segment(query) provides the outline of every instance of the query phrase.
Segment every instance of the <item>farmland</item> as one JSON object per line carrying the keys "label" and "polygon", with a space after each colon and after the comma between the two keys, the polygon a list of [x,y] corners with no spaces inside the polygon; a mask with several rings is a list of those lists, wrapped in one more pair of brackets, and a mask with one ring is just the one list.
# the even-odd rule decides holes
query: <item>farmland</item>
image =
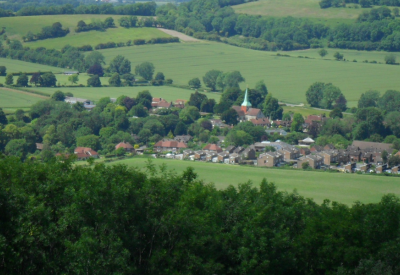
{"label": "farmland", "polygon": [[[166,86],[143,86],[139,87],[102,87],[98,88],[88,87],[75,87],[39,88],[31,88],[31,90],[44,92],[50,95],[59,90],[65,92],[71,92],[74,96],[94,100],[98,100],[104,97],[109,97],[116,98],[123,95],[134,97],[140,92],[144,90],[148,90],[154,97],[161,97],[169,101],[174,101],[177,99],[184,99],[188,100],[190,97],[190,95],[195,91],[186,89],[172,87]],[[207,93],[208,98],[213,98],[219,101],[220,93]]]}
{"label": "farmland", "polygon": [[17,109],[25,109],[29,108],[32,104],[34,104],[39,101],[49,99],[46,97],[34,94],[24,92],[16,90],[13,90],[5,88],[0,88],[0,108],[4,108],[4,109],[7,113],[12,112],[13,112]]}
{"label": "farmland", "polygon": [[[278,190],[292,192],[295,188],[301,196],[312,198],[320,204],[325,198],[350,205],[356,201],[360,201],[366,203],[378,202],[383,195],[389,193],[400,195],[400,179],[398,178],[371,176],[366,175],[346,174],[304,171],[294,170],[290,171],[277,169],[270,169],[232,165],[172,160],[152,159],[153,163],[158,166],[165,163],[168,168],[181,172],[189,166],[193,167],[200,178],[207,182],[214,182],[216,187],[220,189],[225,188],[230,185],[235,185],[249,181],[253,182],[254,186],[258,186],[262,179],[265,178],[270,182],[274,182],[277,186]],[[133,158],[111,163],[114,164],[123,164],[143,168],[145,167],[147,159],[143,158]]]}
{"label": "farmland", "polygon": [[[321,9],[319,5],[320,0],[259,0],[259,1],[233,6],[234,10],[238,13],[279,17],[291,16],[294,17],[300,17],[317,18],[324,22],[327,19],[332,22],[342,22],[347,19],[348,20],[356,19],[362,12],[369,9],[341,8],[337,8]],[[352,3],[347,6],[353,7]]]}
{"label": "farmland", "polygon": [[[36,72],[40,71],[42,72],[51,71],[54,73],[58,73],[63,71],[66,69],[44,65],[16,60],[3,58],[0,58],[0,66],[6,66],[7,70],[7,73],[29,72]],[[1,81],[2,84],[5,81]]]}
{"label": "farmland", "polygon": [[[208,70],[215,69],[226,71],[239,70],[247,81],[241,87],[245,88],[247,84],[251,88],[258,80],[264,80],[270,92],[282,102],[297,103],[305,102],[305,92],[311,84],[317,81],[330,82],[339,87],[349,102],[349,106],[354,106],[362,93],[373,88],[382,92],[390,89],[397,89],[400,85],[400,66],[380,64],[361,63],[365,59],[383,62],[385,53],[374,52],[342,51],[347,59],[357,59],[358,62],[337,61],[330,59],[336,50],[328,49],[329,54],[324,60],[316,56],[316,50],[288,52],[292,57],[277,56],[275,52],[258,51],[231,46],[220,43],[205,42],[201,43],[191,43],[139,46],[102,50],[107,62],[119,54],[124,56],[132,61],[132,67],[144,61],[153,62],[157,71],[164,72],[167,78],[172,78],[176,84],[186,84],[193,77],[202,77]],[[299,55],[304,56],[315,56],[315,58],[298,58]]]}

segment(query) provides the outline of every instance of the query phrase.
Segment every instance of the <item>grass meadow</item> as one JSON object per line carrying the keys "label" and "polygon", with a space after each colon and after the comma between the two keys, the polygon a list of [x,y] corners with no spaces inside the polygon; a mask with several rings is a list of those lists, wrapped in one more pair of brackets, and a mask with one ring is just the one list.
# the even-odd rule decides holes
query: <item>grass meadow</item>
{"label": "grass meadow", "polygon": [[338,23],[344,22],[347,20],[353,20],[357,18],[359,14],[368,9],[354,8],[348,8],[355,6],[349,3],[347,8],[335,8],[321,9],[319,5],[320,0],[260,0],[255,2],[249,2],[244,4],[233,6],[234,10],[238,13],[243,13],[248,14],[279,17],[291,16],[294,17],[300,17],[317,18],[327,22]]}
{"label": "grass meadow", "polygon": [[27,109],[32,105],[38,102],[39,101],[48,99],[49,98],[38,95],[24,92],[16,90],[12,90],[5,88],[0,88],[0,108],[3,108],[6,113],[11,113],[13,112],[17,109],[22,109],[26,110]]}
{"label": "grass meadow", "polygon": [[[289,52],[284,52],[294,57],[277,56],[275,52],[258,51],[236,47],[220,43],[201,42],[199,43],[188,43],[138,46],[101,50],[108,62],[117,55],[123,55],[132,62],[132,68],[141,63],[147,61],[154,63],[156,70],[164,73],[167,78],[172,78],[176,84],[187,84],[190,79],[196,77],[202,78],[207,71],[214,69],[225,71],[239,70],[246,79],[241,88],[254,86],[257,81],[264,80],[270,92],[281,101],[289,103],[305,103],[305,92],[311,84],[317,81],[330,82],[339,87],[346,97],[350,106],[355,106],[361,94],[368,90],[373,89],[383,92],[389,89],[400,89],[400,66],[331,60],[333,55],[336,50],[328,49],[329,54],[324,60],[317,56],[316,50]],[[343,51],[346,59],[356,57],[360,61],[365,59],[383,62],[384,56],[388,53],[348,51]],[[296,58],[300,55],[315,56],[315,58]]]}
{"label": "grass meadow", "polygon": [[84,45],[88,45],[95,46],[101,43],[112,42],[118,43],[119,42],[127,42],[128,40],[143,39],[148,40],[153,38],[164,37],[169,37],[171,36],[155,28],[123,28],[120,27],[116,28],[111,28],[104,31],[93,31],[77,33],[73,32],[64,37],[59,38],[42,40],[31,42],[25,43],[25,45],[34,48],[43,47],[57,49],[61,49],[68,44],[72,46],[78,47]]}
{"label": "grass meadow", "polygon": [[[161,97],[169,101],[174,101],[177,99],[184,99],[188,100],[190,96],[194,91],[193,90],[178,88],[167,86],[136,86],[134,87],[102,87],[98,88],[90,87],[67,87],[45,88],[30,88],[31,90],[44,92],[50,95],[59,90],[65,92],[70,92],[77,97],[90,99],[95,101],[101,98],[106,97],[116,98],[123,95],[134,97],[140,92],[144,90],[148,90],[152,95],[154,97]],[[210,93],[206,93],[208,98],[213,98],[217,101],[219,101],[220,93]]]}
{"label": "grass meadow", "polygon": [[[357,201],[364,203],[373,203],[378,202],[383,195],[389,193],[400,195],[400,178],[384,177],[353,174],[331,173],[309,171],[272,169],[223,164],[219,164],[160,159],[151,159],[156,166],[166,164],[168,169],[172,169],[179,173],[189,166],[193,167],[200,178],[206,182],[213,182],[218,189],[222,189],[232,185],[237,185],[251,180],[256,188],[264,178],[275,183],[279,190],[291,192],[296,189],[300,195],[320,203],[325,199],[341,202],[349,205]],[[147,162],[147,158],[133,158],[110,163],[113,164],[123,164],[140,168],[144,168]]]}
{"label": "grass meadow", "polygon": [[[0,66],[6,66],[7,70],[7,73],[29,72],[36,72],[40,71],[43,72],[47,71],[51,71],[54,73],[59,73],[65,71],[66,69],[51,66],[34,63],[27,62],[16,60],[4,58],[0,58]],[[1,83],[4,83],[4,80],[2,80]]]}

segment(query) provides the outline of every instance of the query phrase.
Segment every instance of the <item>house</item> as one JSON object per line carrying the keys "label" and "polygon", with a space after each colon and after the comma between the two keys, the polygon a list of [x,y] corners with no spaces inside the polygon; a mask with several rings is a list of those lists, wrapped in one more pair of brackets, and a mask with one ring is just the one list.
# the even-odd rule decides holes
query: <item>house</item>
{"label": "house", "polygon": [[284,161],[284,155],[278,152],[268,152],[266,153],[260,154],[258,158],[257,159],[257,166],[266,167],[272,167],[276,166],[280,163]]}
{"label": "house", "polygon": [[217,155],[218,162],[229,163],[229,153],[225,152],[222,152]]}
{"label": "house", "polygon": [[252,106],[248,99],[248,92],[246,88],[245,96],[243,102],[240,106],[232,106],[232,108],[236,111],[238,115],[239,121],[250,121],[253,119],[258,119],[265,118],[265,117],[261,110],[257,108],[252,108]]}
{"label": "house", "polygon": [[177,108],[182,109],[184,108],[187,101],[188,100],[181,99],[177,99],[173,104],[173,106]]}
{"label": "house", "polygon": [[206,152],[205,152],[201,150],[197,151],[195,151],[194,154],[194,158],[195,160],[199,160],[203,161],[206,160]]}
{"label": "house", "polygon": [[357,170],[362,172],[367,173],[371,167],[371,164],[367,163],[369,164],[365,164],[356,169]]}
{"label": "house", "polygon": [[115,146],[115,150],[120,149],[118,148],[123,148],[126,152],[130,152],[134,151],[134,147],[129,143],[121,142]]}
{"label": "house", "polygon": [[358,148],[359,150],[372,151],[372,150],[379,151],[385,151],[390,152],[394,149],[392,149],[392,144],[382,143],[374,142],[360,141],[354,140],[351,146],[354,147]]}
{"label": "house", "polygon": [[137,149],[135,149],[135,152],[140,155],[143,155],[144,151],[148,148],[146,147],[148,146],[144,145],[142,146]]}
{"label": "house", "polygon": [[191,157],[189,156],[194,156],[194,151],[193,151],[189,149],[188,150],[184,150],[183,153],[183,158],[185,159]]}
{"label": "house", "polygon": [[36,143],[36,149],[39,150],[43,150],[43,144],[41,143]]}
{"label": "house", "polygon": [[356,167],[356,163],[354,161],[353,163],[349,163],[345,165],[344,166],[344,171],[350,173],[354,172],[354,171]]}
{"label": "house", "polygon": [[309,115],[305,120],[305,124],[310,125],[315,121],[316,122],[323,122],[327,120],[328,118],[325,117],[325,115]]}
{"label": "house", "polygon": [[309,146],[310,145],[316,142],[311,138],[309,137],[306,138],[302,140],[298,140],[298,144],[301,145]]}
{"label": "house", "polygon": [[99,158],[99,157],[98,153],[90,148],[86,147],[78,147],[74,150],[74,154],[76,154],[78,160],[85,160],[91,158],[89,157],[95,158]]}
{"label": "house", "polygon": [[88,99],[81,98],[75,97],[70,97],[66,96],[64,100],[64,102],[71,104],[75,104],[79,102],[79,103],[83,103],[84,107],[86,105],[94,105],[94,102]]}
{"label": "house", "polygon": [[341,163],[348,163],[350,160],[349,154],[346,150],[342,149],[337,150],[338,152],[338,161],[336,162]]}
{"label": "house", "polygon": [[153,98],[152,101],[151,105],[153,109],[168,109],[172,107],[173,106],[171,102],[168,102],[162,98]]}
{"label": "house", "polygon": [[318,154],[322,157],[323,157],[323,161],[325,165],[331,165],[331,163],[337,163],[338,161],[338,155],[339,155],[338,151],[334,150],[329,150],[327,151],[323,151]]}
{"label": "house", "polygon": [[304,156],[298,159],[297,166],[297,168],[301,169],[303,167],[303,163],[308,163],[311,168],[316,169],[320,168],[323,164],[323,159],[321,156],[317,155],[306,155],[308,156]]}
{"label": "house", "polygon": [[229,155],[229,163],[231,164],[235,164],[239,163],[240,156],[236,153],[233,153]]}
{"label": "house", "polygon": [[300,154],[304,156],[311,154],[311,152],[309,148],[305,147],[301,147],[300,150]]}
{"label": "house", "polygon": [[300,157],[300,150],[293,146],[286,146],[279,150],[279,152],[283,154],[285,162],[286,161],[294,160]]}
{"label": "house", "polygon": [[392,167],[391,172],[391,173],[395,174],[399,174],[400,167],[398,166],[394,167]]}
{"label": "house", "polygon": [[251,119],[250,122],[255,126],[270,127],[271,124],[268,118],[260,118],[258,119]]}
{"label": "house", "polygon": [[265,131],[268,135],[271,135],[278,134],[282,136],[286,136],[288,134],[285,130],[277,128],[278,129],[269,129]]}
{"label": "house", "polygon": [[321,146],[315,145],[310,148],[310,152],[314,153],[316,152],[320,152],[324,150],[325,149]]}
{"label": "house", "polygon": [[375,172],[378,174],[384,172],[386,169],[387,171],[387,164],[383,164],[383,165],[376,166]]}
{"label": "house", "polygon": [[174,152],[178,150],[187,148],[187,146],[185,143],[176,141],[174,140],[161,140],[154,145],[154,150],[157,152],[169,151],[173,151]]}
{"label": "house", "polygon": [[[229,153],[234,153],[235,150],[238,149],[234,146],[229,146],[225,148],[225,151]],[[238,148],[242,148],[243,147],[238,147]]]}
{"label": "house", "polygon": [[223,151],[218,145],[214,144],[210,144],[206,145],[203,149],[205,151],[214,152],[219,153]]}
{"label": "house", "polygon": [[206,161],[216,162],[218,161],[218,157],[217,153],[213,152],[207,152],[206,157]]}
{"label": "house", "polygon": [[175,136],[174,139],[175,141],[182,142],[186,144],[192,139],[192,136],[188,135],[177,135],[179,136]]}
{"label": "house", "polygon": [[256,152],[253,146],[249,146],[249,147],[240,152],[236,152],[240,155],[242,160],[255,160],[256,158]]}
{"label": "house", "polygon": [[324,146],[324,150],[332,150],[336,149],[334,145],[330,144],[328,144]]}
{"label": "house", "polygon": [[270,124],[273,125],[276,127],[282,126],[283,127],[290,127],[292,123],[292,120],[275,120]]}
{"label": "house", "polygon": [[79,71],[64,71],[63,74],[66,75],[71,75],[78,74],[79,76]]}
{"label": "house", "polygon": [[222,129],[225,124],[221,121],[223,120],[217,119],[210,119],[211,125],[212,123],[212,128],[216,127],[217,125],[220,129],[221,127]]}

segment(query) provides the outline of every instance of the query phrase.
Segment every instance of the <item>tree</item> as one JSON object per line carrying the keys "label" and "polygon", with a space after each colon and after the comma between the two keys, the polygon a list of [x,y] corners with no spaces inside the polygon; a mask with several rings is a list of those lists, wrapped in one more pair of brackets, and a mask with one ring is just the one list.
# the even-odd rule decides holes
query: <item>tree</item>
{"label": "tree", "polygon": [[86,68],[89,68],[95,65],[97,65],[101,67],[101,65],[105,65],[105,58],[103,54],[101,52],[97,51],[92,51],[86,56],[85,60],[85,64]]}
{"label": "tree", "polygon": [[342,53],[341,55],[339,52],[336,52],[334,55],[335,59],[338,60],[343,60],[344,57]]}
{"label": "tree", "polygon": [[383,163],[387,163],[389,154],[388,153],[386,150],[384,150],[381,155],[383,162]]}
{"label": "tree", "polygon": [[110,28],[115,27],[114,19],[112,17],[108,17],[104,20],[104,24],[106,28]]}
{"label": "tree", "polygon": [[18,157],[22,159],[24,159],[27,153],[27,145],[25,139],[13,139],[9,141],[5,147],[5,152],[6,154]]}
{"label": "tree", "polygon": [[283,109],[281,106],[279,106],[278,100],[271,95],[269,93],[265,99],[263,106],[263,113],[271,120],[282,119]]}
{"label": "tree", "polygon": [[330,118],[343,118],[343,115],[341,109],[337,108],[336,108],[332,110],[329,115]]}
{"label": "tree", "polygon": [[77,74],[73,74],[68,77],[68,81],[72,82],[70,83],[72,84],[76,84],[79,80],[79,75]]}
{"label": "tree", "polygon": [[181,121],[179,121],[175,128],[174,133],[175,136],[180,135],[186,135],[187,131],[187,128],[185,124]]}
{"label": "tree", "polygon": [[55,91],[51,97],[53,100],[58,101],[64,101],[65,97],[65,94],[61,91],[57,90],[59,91]]}
{"label": "tree", "polygon": [[358,108],[375,107],[377,106],[379,98],[380,98],[380,93],[377,91],[370,90],[365,93],[362,94],[358,102]]}
{"label": "tree", "polygon": [[302,132],[303,129],[304,119],[302,115],[298,113],[295,113],[293,117],[293,121],[291,125],[291,132]]}
{"label": "tree", "polygon": [[217,81],[218,77],[222,74],[222,71],[216,70],[210,70],[212,71],[208,71],[203,78],[203,81],[206,87],[210,88],[213,91],[215,91],[217,85]]}
{"label": "tree", "polygon": [[30,83],[35,85],[36,87],[38,83],[40,83],[41,76],[40,73],[33,73],[30,80]]}
{"label": "tree", "polygon": [[4,66],[0,66],[0,76],[5,76],[6,74],[6,67]]}
{"label": "tree", "polygon": [[98,75],[100,77],[101,77],[105,74],[104,73],[102,66],[99,64],[95,64],[93,65],[88,69],[87,73],[89,74]]}
{"label": "tree", "polygon": [[385,62],[386,64],[390,64],[392,65],[396,64],[396,56],[393,54],[389,54],[391,55],[386,55],[385,58]]}
{"label": "tree", "polygon": [[261,80],[256,83],[255,90],[261,94],[261,95],[266,96],[267,96],[268,92],[268,90],[263,80]]}
{"label": "tree", "polygon": [[110,63],[108,69],[109,72],[112,73],[117,73],[121,75],[126,74],[131,72],[131,62],[124,57],[120,55],[117,55]]}
{"label": "tree", "polygon": [[390,112],[386,115],[384,120],[385,124],[392,132],[395,136],[400,137],[400,112],[396,111],[394,112]]}
{"label": "tree", "polygon": [[320,103],[320,107],[327,109],[333,109],[339,100],[339,106],[336,106],[344,111],[346,108],[346,101],[340,89],[330,83],[329,83],[325,85],[323,92],[323,98],[321,102]]}
{"label": "tree", "polygon": [[229,109],[225,111],[221,114],[221,118],[226,124],[231,125],[236,125],[238,122],[238,115],[236,111],[234,109],[230,108]]}
{"label": "tree", "polygon": [[90,148],[94,150],[98,150],[100,145],[98,136],[91,134],[93,135],[82,136],[77,138],[77,146],[80,147],[86,147]]}
{"label": "tree", "polygon": [[125,74],[121,76],[121,79],[125,80],[123,82],[123,86],[133,86],[135,82],[135,78],[134,75],[129,73],[130,74]]}
{"label": "tree", "polygon": [[8,73],[5,79],[5,84],[8,85],[12,85],[13,83],[13,75],[9,73],[9,75]]}
{"label": "tree", "polygon": [[201,83],[199,78],[195,78],[191,79],[188,83],[188,85],[192,88],[193,88],[197,89],[201,87]]}
{"label": "tree", "polygon": [[146,80],[149,81],[153,78],[153,76],[155,68],[153,64],[154,63],[147,62],[143,62],[135,67],[135,74],[139,75]]}
{"label": "tree", "polygon": [[254,143],[254,140],[252,136],[248,133],[242,130],[231,130],[226,137],[227,142],[234,144],[236,146],[250,145],[250,144]]}
{"label": "tree", "polygon": [[207,100],[207,96],[204,94],[200,93],[197,91],[194,92],[196,93],[192,93],[188,102],[188,105],[193,106],[194,106],[199,109],[201,108],[201,105],[204,100]]}
{"label": "tree", "polygon": [[49,87],[56,86],[56,84],[57,80],[55,76],[51,71],[50,73],[46,73],[42,75],[39,81],[40,85],[43,87]]}
{"label": "tree", "polygon": [[26,87],[28,84],[28,78],[26,74],[22,74],[18,77],[17,81],[17,85],[19,86]]}
{"label": "tree", "polygon": [[399,17],[400,13],[399,10],[400,9],[396,7],[392,9],[393,15],[395,17]]}
{"label": "tree", "polygon": [[324,48],[323,48],[319,50],[318,53],[322,58],[326,56],[328,53],[326,49]]}
{"label": "tree", "polygon": [[0,108],[0,123],[1,125],[5,125],[8,124],[8,120],[2,108]]}
{"label": "tree", "polygon": [[98,75],[94,75],[90,77],[87,81],[87,86],[90,87],[100,87],[102,86],[100,80],[99,76]]}
{"label": "tree", "polygon": [[237,88],[239,87],[239,83],[244,82],[245,80],[239,71],[232,71],[234,72],[230,72],[224,73],[219,75],[217,79],[217,86],[221,88],[223,90],[226,88],[236,87]]}
{"label": "tree", "polygon": [[125,108],[129,111],[132,107],[136,105],[136,100],[135,98],[131,98],[127,96],[125,97],[124,98],[121,103],[122,106],[127,107]]}
{"label": "tree", "polygon": [[148,109],[151,109],[152,97],[152,96],[148,90],[144,90],[144,91],[139,92],[136,98],[136,102],[139,104],[140,104]]}
{"label": "tree", "polygon": [[155,77],[155,80],[162,81],[166,80],[165,79],[165,77],[163,73],[162,72],[158,72]]}
{"label": "tree", "polygon": [[323,93],[325,86],[325,84],[321,82],[315,82],[310,86],[306,92],[306,98],[307,102],[312,106],[310,107],[320,107],[320,102],[322,101],[323,97]]}
{"label": "tree", "polygon": [[136,105],[132,107],[128,114],[129,115],[131,116],[144,117],[148,116],[148,114],[143,105],[139,103],[139,104]]}
{"label": "tree", "polygon": [[113,77],[110,77],[108,81],[110,86],[118,87],[121,86],[121,81],[120,77],[118,73],[115,73],[111,76]]}
{"label": "tree", "polygon": [[195,122],[200,116],[199,109],[193,106],[187,106],[179,112],[179,117],[184,123],[189,124]]}
{"label": "tree", "polygon": [[309,169],[310,167],[309,162],[303,162],[302,165],[302,169],[305,170]]}

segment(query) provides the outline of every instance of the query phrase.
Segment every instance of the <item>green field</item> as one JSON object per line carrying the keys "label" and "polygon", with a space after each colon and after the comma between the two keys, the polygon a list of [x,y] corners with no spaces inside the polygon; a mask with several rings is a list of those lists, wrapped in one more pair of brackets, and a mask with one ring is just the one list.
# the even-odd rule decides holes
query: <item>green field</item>
{"label": "green field", "polygon": [[[60,90],[64,92],[70,92],[77,97],[90,99],[95,101],[101,98],[106,97],[116,98],[123,95],[134,97],[140,92],[144,90],[149,90],[153,97],[161,97],[169,101],[174,101],[177,99],[184,99],[188,100],[190,97],[190,95],[195,91],[186,89],[172,87],[166,86],[143,86],[139,87],[103,87],[99,88],[87,87],[65,88],[61,87],[53,88],[31,88],[31,90],[44,92],[49,94],[49,95],[53,94],[55,90]],[[220,93],[205,93],[209,98],[213,98],[217,101],[219,101]]]}
{"label": "green field", "polygon": [[[16,60],[3,58],[0,58],[0,66],[6,66],[7,69],[7,73],[20,72],[36,72],[40,71],[44,72],[47,71],[51,71],[54,73],[59,73],[65,70],[67,70],[66,69],[55,67],[33,63]],[[3,81],[0,81],[1,82],[3,83]]]}
{"label": "green field", "polygon": [[46,97],[34,94],[23,92],[16,90],[12,90],[5,88],[0,88],[0,108],[3,108],[7,113],[11,113],[13,112],[17,109],[26,109],[30,107],[31,105],[36,103],[39,101],[49,99]]}
{"label": "green field", "polygon": [[[181,173],[185,168],[189,166],[193,167],[198,174],[200,179],[202,179],[206,182],[214,182],[216,187],[221,189],[231,185],[235,185],[246,182],[250,180],[254,183],[254,186],[258,186],[262,179],[266,178],[269,182],[273,182],[277,185],[278,189],[290,192],[296,189],[300,195],[309,198],[313,198],[316,202],[321,203],[325,198],[347,204],[351,204],[358,200],[364,203],[378,202],[383,195],[389,193],[400,195],[400,178],[382,177],[365,175],[317,172],[301,171],[295,169],[290,171],[286,170],[271,169],[233,165],[219,164],[173,160],[152,159],[153,163],[158,166],[165,163],[169,169],[173,169]],[[141,168],[145,167],[147,159],[143,158],[134,158],[110,163],[113,164],[124,164]]]}
{"label": "green field", "polygon": [[[244,4],[233,6],[234,10],[238,13],[279,17],[283,17],[287,16],[298,17],[319,18],[323,21],[327,19],[339,19],[338,22],[343,22],[343,19],[355,19],[364,11],[369,9],[341,8],[335,8],[321,9],[319,5],[320,0],[258,0],[258,1],[246,3]],[[348,6],[353,6],[352,4],[348,4]]]}
{"label": "green field", "polygon": [[24,44],[32,48],[42,47],[58,49],[62,49],[66,45],[68,44],[76,47],[84,45],[92,45],[93,47],[101,43],[112,42],[118,43],[119,42],[127,42],[128,40],[143,39],[147,40],[149,39],[161,37],[170,37],[170,36],[159,30],[155,28],[132,28],[128,29],[119,27],[108,29],[104,32],[96,31],[84,32],[78,33],[72,32],[64,37],[52,39],[41,40]]}
{"label": "green field", "polygon": [[[167,78],[172,78],[176,84],[186,84],[193,77],[202,77],[208,70],[217,69],[224,71],[239,70],[246,79],[241,88],[252,87],[258,80],[264,80],[270,92],[281,101],[292,103],[305,103],[305,92],[311,84],[317,81],[330,82],[339,87],[347,98],[350,106],[355,106],[361,94],[370,89],[375,89],[383,92],[389,89],[400,89],[400,66],[381,64],[370,64],[359,62],[349,62],[330,60],[298,58],[280,57],[273,52],[258,51],[226,45],[221,43],[203,42],[205,43],[194,43],[138,46],[104,50],[100,51],[106,56],[106,63],[119,54],[131,60],[133,67],[142,62],[146,61],[153,62],[157,71],[164,72]],[[356,55],[361,60],[376,60],[382,62],[386,53],[350,51],[343,51],[346,59]],[[286,52],[292,56],[304,55],[315,55],[317,50]],[[327,58],[331,58],[336,50],[328,49],[329,54]]]}

